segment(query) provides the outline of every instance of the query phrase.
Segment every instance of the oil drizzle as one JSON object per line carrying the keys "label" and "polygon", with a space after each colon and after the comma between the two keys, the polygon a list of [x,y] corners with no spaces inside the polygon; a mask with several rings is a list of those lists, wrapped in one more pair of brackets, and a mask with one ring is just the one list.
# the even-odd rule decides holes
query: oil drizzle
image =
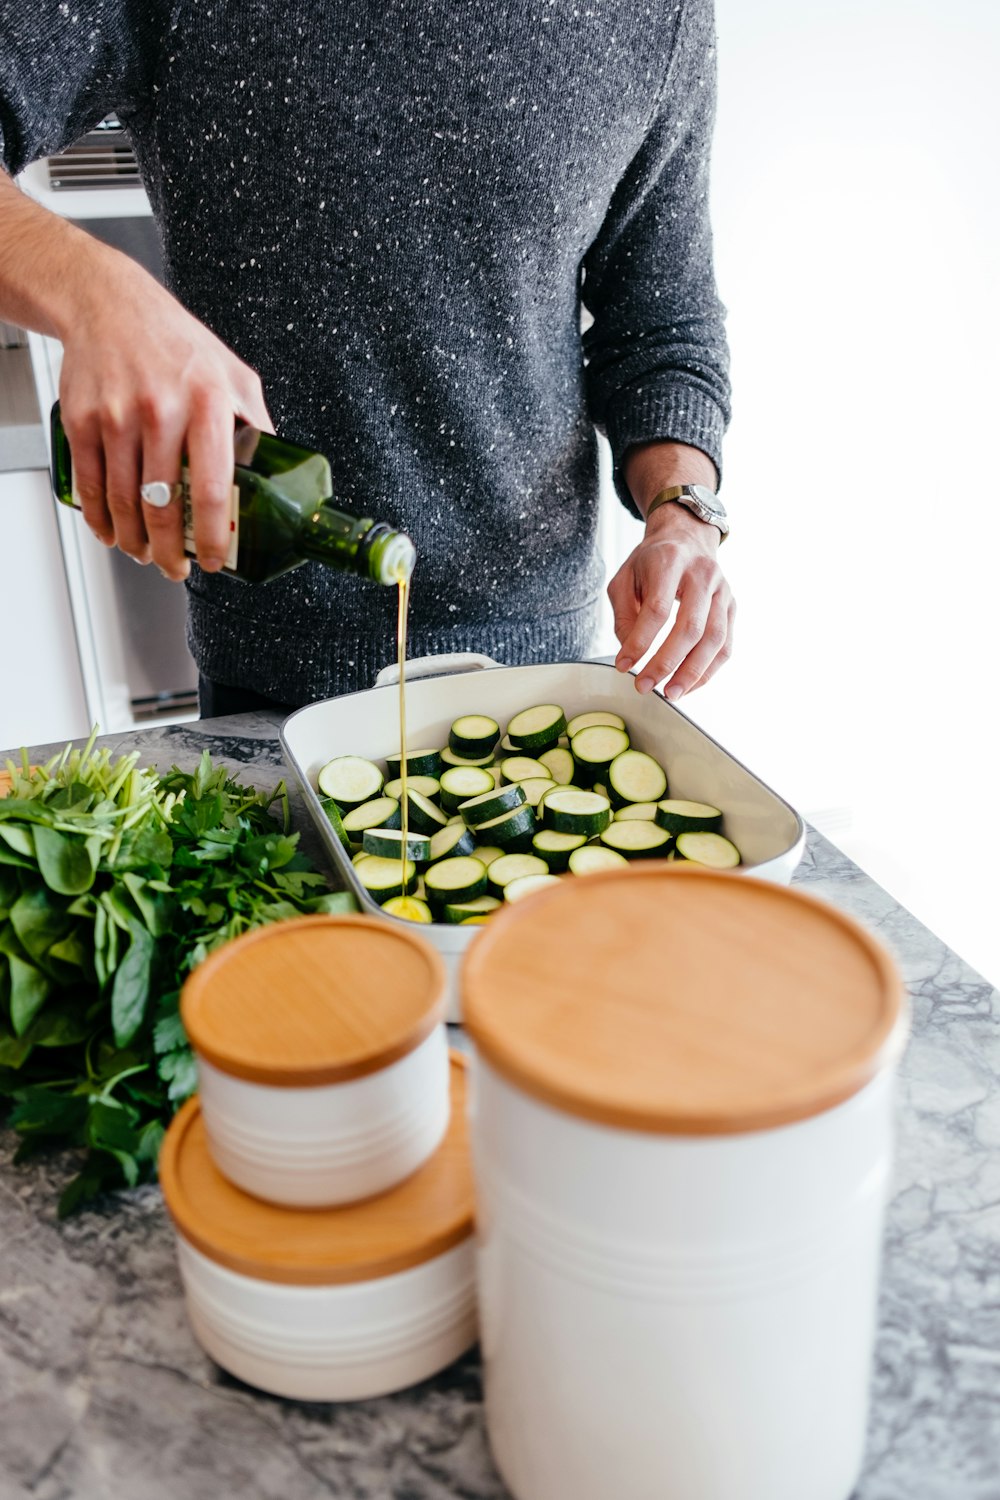
{"label": "oil drizzle", "polygon": [[399,577],[398,582],[397,652],[399,683],[400,773],[401,846],[401,886],[403,895],[407,895],[408,807],[408,782],[405,683],[405,668],[409,587],[409,577]]}

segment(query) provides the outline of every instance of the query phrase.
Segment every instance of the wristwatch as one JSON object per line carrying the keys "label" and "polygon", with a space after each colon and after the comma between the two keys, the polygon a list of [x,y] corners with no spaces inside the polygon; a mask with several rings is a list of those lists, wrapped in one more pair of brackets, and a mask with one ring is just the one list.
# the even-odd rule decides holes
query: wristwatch
{"label": "wristwatch", "polygon": [[730,529],[725,509],[715,492],[705,485],[695,484],[690,485],[677,485],[666,488],[657,493],[646,512],[646,521],[659,506],[671,502],[677,502],[686,508],[702,521],[717,526],[724,540]]}

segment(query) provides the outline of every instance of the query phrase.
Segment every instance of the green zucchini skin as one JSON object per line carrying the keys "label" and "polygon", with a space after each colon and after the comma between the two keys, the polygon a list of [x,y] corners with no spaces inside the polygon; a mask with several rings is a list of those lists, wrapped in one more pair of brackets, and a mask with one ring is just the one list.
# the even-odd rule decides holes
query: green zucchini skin
{"label": "green zucchini skin", "polygon": [[[402,829],[393,829],[383,826],[378,828],[369,828],[364,831],[362,842],[362,851],[367,854],[402,860]],[[407,850],[407,858],[419,866],[428,864],[432,858],[430,837],[408,832],[406,844]]]}
{"label": "green zucchini skin", "polygon": [[526,803],[525,794],[518,783],[507,784],[461,802],[458,810],[468,826],[474,829],[480,827]]}
{"label": "green zucchini skin", "polygon": [[352,808],[344,815],[343,821],[345,830],[352,839],[359,840],[366,828],[386,827],[392,829],[401,828],[401,813],[398,800],[382,795]]}
{"label": "green zucchini skin", "polygon": [[600,836],[600,843],[629,859],[664,858],[670,852],[673,836],[650,821],[614,821]]}
{"label": "green zucchini skin", "polygon": [[415,864],[407,860],[405,890],[403,886],[401,862],[400,857],[386,858],[367,854],[354,868],[358,880],[373,900],[381,904],[395,896],[413,894],[416,889],[418,876]]}
{"label": "green zucchini skin", "polygon": [[438,831],[447,824],[447,815],[420,793],[408,790],[407,798],[408,806],[408,826],[417,832],[430,835]]}
{"label": "green zucchini skin", "polygon": [[675,835],[688,832],[721,832],[723,817],[721,810],[710,805],[678,799],[668,799],[658,802],[655,817],[657,824]]}
{"label": "green zucchini skin", "polygon": [[589,838],[601,834],[612,822],[611,808],[607,798],[595,792],[572,792],[565,787],[558,791],[547,795],[543,802],[545,826],[560,832],[582,834]]}
{"label": "green zucchini skin", "polygon": [[[407,751],[407,775],[426,776],[439,779],[441,767],[441,751],[424,749]],[[385,757],[391,778],[399,778],[402,765],[402,752],[397,752]]]}
{"label": "green zucchini skin", "polygon": [[349,854],[352,850],[352,842],[344,827],[340,811],[333,798],[321,798],[321,806],[337,837],[342,846]]}
{"label": "green zucchini skin", "polygon": [[539,751],[554,747],[566,728],[566,719],[563,711],[558,705],[544,704],[521,710],[512,717],[507,726],[507,738],[518,750]]}
{"label": "green zucchini skin", "polygon": [[568,869],[571,854],[586,843],[584,834],[569,834],[550,829],[543,829],[535,833],[532,840],[532,853],[543,860],[551,873],[560,874]]}
{"label": "green zucchini skin", "polygon": [[334,799],[342,813],[373,799],[382,793],[384,778],[380,769],[374,762],[359,756],[347,755],[336,757],[322,767],[318,774],[317,781],[319,791],[323,796]]}
{"label": "green zucchini skin", "polygon": [[506,852],[526,852],[530,850],[532,837],[536,829],[535,811],[529,804],[522,804],[476,828],[477,836],[483,836],[490,844],[500,846]]}
{"label": "green zucchini skin", "polygon": [[431,860],[436,861],[443,858],[476,854],[476,846],[473,834],[463,823],[447,825],[429,838]]}
{"label": "green zucchini skin", "polygon": [[461,757],[473,759],[492,754],[500,735],[499,725],[493,720],[484,715],[465,715],[454,721],[450,728],[448,746],[452,753]]}
{"label": "green zucchini skin", "polygon": [[473,901],[487,892],[487,871],[480,861],[470,856],[457,856],[439,861],[429,867],[424,876],[426,899],[436,908]]}
{"label": "green zucchini skin", "polygon": [[495,781],[492,772],[488,768],[468,767],[446,767],[442,772],[440,783],[440,803],[446,812],[457,813],[462,802],[495,789]]}

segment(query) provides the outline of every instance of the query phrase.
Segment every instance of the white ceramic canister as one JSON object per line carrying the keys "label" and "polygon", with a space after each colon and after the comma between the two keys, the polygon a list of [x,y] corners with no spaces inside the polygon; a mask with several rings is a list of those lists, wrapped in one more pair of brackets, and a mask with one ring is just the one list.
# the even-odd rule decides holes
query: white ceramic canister
{"label": "white ceramic canister", "polygon": [[465,1115],[465,1065],[455,1054],[451,1066],[452,1113],[447,1135],[431,1159],[406,1181],[378,1198],[334,1208],[303,1210],[280,1207],[245,1194],[222,1176],[209,1153],[203,1114],[196,1099],[185,1105],[168,1130],[160,1158],[160,1184],[178,1236],[179,1263],[192,1327],[203,1349],[232,1375],[272,1394],[303,1400],[344,1401],[379,1397],[432,1376],[470,1348],[477,1338],[472,1183]]}
{"label": "white ceramic canister", "polygon": [[554,885],[495,917],[469,952],[463,972],[463,1005],[475,1048],[471,1113],[480,1243],[479,1290],[489,1436],[498,1467],[518,1500],[847,1500],[862,1468],[885,1197],[890,1168],[892,1077],[906,1031],[899,977],[886,953],[861,927],[817,899],[769,883],[658,863]]}
{"label": "white ceramic canister", "polygon": [[420,1167],[436,1149],[449,1125],[448,1040],[443,1022],[445,977],[442,960],[430,945],[406,928],[361,915],[305,917],[262,927],[220,948],[192,973],[182,991],[182,1019],[198,1058],[200,1097],[210,1149],[221,1171],[237,1186],[271,1202],[302,1208],[350,1202],[386,1191]]}

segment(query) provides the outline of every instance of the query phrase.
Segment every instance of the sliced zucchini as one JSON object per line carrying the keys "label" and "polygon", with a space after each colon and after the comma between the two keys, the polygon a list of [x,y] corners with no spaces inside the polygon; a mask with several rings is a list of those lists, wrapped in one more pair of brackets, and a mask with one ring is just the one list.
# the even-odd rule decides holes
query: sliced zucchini
{"label": "sliced zucchini", "polygon": [[549,873],[547,864],[544,860],[533,854],[514,854],[506,855],[492,864],[488,872],[489,883],[492,888],[502,894],[507,884],[514,880],[526,877],[544,875]]}
{"label": "sliced zucchini", "polygon": [[627,821],[634,820],[656,822],[657,803],[628,803],[614,811],[614,820],[619,821]]}
{"label": "sliced zucchini", "polygon": [[462,716],[454,721],[449,732],[448,748],[456,755],[473,759],[491,754],[500,736],[500,729],[495,720],[483,715],[471,714]]}
{"label": "sliced zucchini", "polygon": [[613,726],[593,725],[580,729],[571,742],[571,750],[576,766],[576,778],[584,785],[593,785],[595,781],[605,781],[611,762],[629,749],[629,738],[626,731]]}
{"label": "sliced zucchini", "polygon": [[459,856],[444,859],[430,866],[423,876],[428,900],[440,905],[468,902],[486,893],[487,873],[485,866],[476,858],[468,856]]}
{"label": "sliced zucchini", "polygon": [[595,792],[561,788],[546,795],[543,805],[546,826],[561,832],[582,834],[589,838],[601,834],[611,823],[611,809],[608,799]]}
{"label": "sliced zucchini", "polygon": [[477,844],[474,851],[476,857],[489,869],[492,863],[499,858],[504,856],[505,852],[501,847],[493,845],[479,845]]}
{"label": "sliced zucchini", "polygon": [[723,819],[722,811],[712,805],[680,799],[666,799],[658,802],[654,820],[662,827],[675,834],[690,832],[720,832]]}
{"label": "sliced zucchini", "polygon": [[419,791],[408,791],[407,795],[408,815],[408,826],[419,833],[434,834],[447,824],[447,815]]}
{"label": "sliced zucchini", "polygon": [[490,895],[485,895],[468,902],[458,903],[447,903],[443,909],[444,920],[448,923],[455,924],[460,923],[471,917],[480,917],[485,918],[490,912],[499,908],[502,903],[498,897]]}
{"label": "sliced zucchini", "polygon": [[546,886],[560,882],[560,877],[553,874],[540,874],[522,877],[509,882],[504,889],[504,900],[508,902],[516,901]]}
{"label": "sliced zucchini", "polygon": [[349,852],[352,848],[352,842],[344,826],[340,811],[335,801],[331,798],[322,798],[321,805],[323,810],[342,846]]}
{"label": "sliced zucchini", "polygon": [[475,841],[472,833],[460,818],[456,823],[450,823],[429,838],[430,860],[436,861],[451,856],[476,854]]}
{"label": "sliced zucchini", "polygon": [[541,761],[528,757],[515,755],[504,759],[500,763],[500,768],[503,779],[509,783],[514,783],[529,779],[540,777],[548,777],[549,773]]}
{"label": "sliced zucchini", "polygon": [[664,857],[668,853],[673,836],[653,822],[641,820],[614,821],[600,836],[602,844],[621,853],[628,858]]}
{"label": "sliced zucchini", "polygon": [[626,729],[625,719],[612,712],[602,711],[588,711],[577,715],[568,722],[565,733],[570,740],[582,729],[596,725],[602,725],[614,727],[622,730]]}
{"label": "sliced zucchini", "polygon": [[712,832],[682,832],[675,838],[677,858],[719,870],[733,868],[741,863],[740,853],[734,844],[720,834]]}
{"label": "sliced zucchini", "polygon": [[550,795],[563,791],[581,791],[585,789],[574,784],[561,784],[557,782],[545,791],[540,800],[539,806],[543,808]]}
{"label": "sliced zucchini", "polygon": [[459,806],[458,810],[468,826],[476,828],[524,804],[526,800],[524,793],[517,783],[494,788],[463,801]]}
{"label": "sliced zucchini", "polygon": [[319,790],[325,796],[334,800],[342,812],[377,797],[383,789],[384,780],[381,770],[371,761],[358,756],[346,755],[335,758],[322,767],[317,778]]}
{"label": "sliced zucchini", "polygon": [[417,878],[415,863],[406,861],[406,884],[404,890],[402,863],[399,857],[393,858],[367,855],[354,866],[357,879],[375,901],[381,904],[394,897],[412,894]]}
{"label": "sliced zucchini", "polygon": [[[363,833],[362,847],[364,852],[373,855],[401,859],[403,850],[403,834],[401,829],[393,829],[385,827],[367,828]],[[432,857],[430,836],[408,832],[406,842],[406,854],[408,859],[419,865],[428,863]]]}
{"label": "sliced zucchini", "polygon": [[345,830],[356,843],[366,829],[382,827],[396,829],[401,826],[400,803],[395,799],[384,795],[353,808],[344,815],[343,824]]}
{"label": "sliced zucchini", "polygon": [[559,783],[554,783],[550,777],[537,777],[525,779],[516,783],[523,790],[526,802],[531,806],[536,807],[545,793]]}
{"label": "sliced zucchini", "polygon": [[352,854],[351,860],[352,864],[356,866],[359,862],[369,857],[363,849],[364,848],[358,848]]}
{"label": "sliced zucchini", "polygon": [[575,766],[571,751],[565,748],[557,747],[543,752],[538,756],[538,760],[544,767],[553,780],[562,785],[572,784]]}
{"label": "sliced zucchini", "polygon": [[449,767],[443,770],[440,783],[441,790],[440,795],[441,806],[449,813],[456,813],[461,802],[493,790],[495,783],[492,771],[487,768],[468,767]]}
{"label": "sliced zucchini", "polygon": [[555,743],[566,728],[565,714],[558,705],[546,704],[527,708],[514,715],[507,725],[507,735],[513,745],[520,749],[544,749]]}
{"label": "sliced zucchini", "polygon": [[463,919],[458,925],[485,925],[488,921],[488,915],[478,915]]}
{"label": "sliced zucchini", "polygon": [[[438,797],[440,784],[437,777],[407,774],[407,789],[418,792],[431,799]],[[387,781],[383,789],[383,794],[400,800],[402,792],[402,781],[398,777],[391,781]]]}
{"label": "sliced zucchini", "polygon": [[433,922],[433,915],[430,907],[425,901],[415,896],[396,896],[383,903],[382,909],[385,913],[408,920],[424,924],[429,924]]}
{"label": "sliced zucchini", "polygon": [[559,832],[553,829],[543,828],[534,835],[532,841],[532,851],[544,861],[551,873],[561,873],[568,868],[570,855],[574,850],[583,846],[586,841],[584,835]]}
{"label": "sliced zucchini", "polygon": [[607,782],[613,807],[634,803],[657,802],[666,796],[667,786],[667,776],[661,765],[652,757],[645,753],[629,748],[615,758],[607,770]]}
{"label": "sliced zucchini", "polygon": [[[441,753],[438,749],[407,749],[406,761],[408,778],[414,776],[438,778],[440,773]],[[391,775],[395,778],[399,777],[402,766],[402,751],[385,757]]]}
{"label": "sliced zucchini", "polygon": [[593,784],[590,789],[608,800],[610,805],[610,796],[608,787],[605,783],[598,781]]}
{"label": "sliced zucchini", "polygon": [[467,767],[471,766],[484,767],[491,765],[493,760],[492,753],[479,757],[472,758],[459,756],[449,749],[443,749],[440,754],[440,760],[443,768],[452,767]]}
{"label": "sliced zucchini", "polygon": [[485,837],[493,844],[499,845],[505,853],[520,852],[530,849],[531,839],[536,829],[535,813],[533,808],[524,803],[475,828],[476,837]]}
{"label": "sliced zucchini", "polygon": [[571,853],[569,861],[569,871],[575,875],[585,875],[627,866],[628,862],[623,855],[602,845],[587,844]]}
{"label": "sliced zucchini", "polygon": [[509,735],[505,734],[501,738],[497,747],[495,754],[502,756],[514,755],[518,754],[518,747],[510,740]]}

